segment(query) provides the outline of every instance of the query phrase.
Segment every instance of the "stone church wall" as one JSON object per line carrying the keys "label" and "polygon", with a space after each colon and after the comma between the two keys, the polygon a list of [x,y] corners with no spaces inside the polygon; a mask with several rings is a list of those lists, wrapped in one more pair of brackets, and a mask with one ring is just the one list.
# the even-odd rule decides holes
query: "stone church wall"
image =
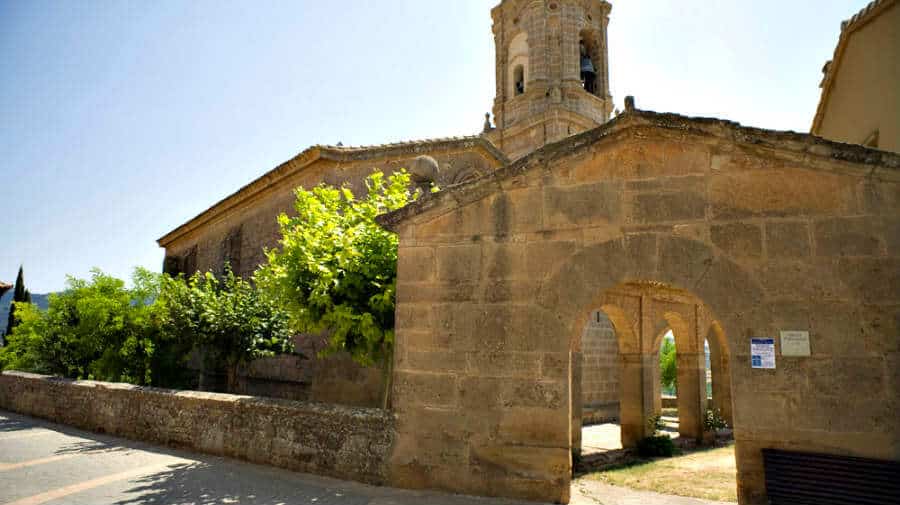
{"label": "stone church wall", "polygon": [[[431,154],[438,163],[440,171],[439,184],[451,185],[494,169],[500,162],[487,158],[479,152],[456,147],[433,152],[410,146],[398,148],[384,156],[365,160],[365,149],[349,150],[342,160],[321,158],[297,170],[288,178],[268,187],[220,216],[166,245],[168,271],[191,273],[197,271],[221,272],[227,261],[240,276],[249,278],[260,264],[265,262],[264,250],[277,247],[281,236],[276,217],[282,213],[293,214],[294,188],[301,187],[310,189],[323,182],[335,186],[347,185],[358,195],[364,194],[364,180],[372,171],[379,170],[389,173],[402,168],[411,170],[416,158],[423,154]],[[310,400],[360,406],[380,406],[383,392],[383,377],[380,369],[361,367],[344,355],[321,359],[315,355],[322,346],[321,339],[309,335],[297,337],[296,347],[301,356],[285,356],[261,359],[240,371],[240,393],[298,400]],[[211,373],[204,381],[213,389],[221,388],[224,378]]]}

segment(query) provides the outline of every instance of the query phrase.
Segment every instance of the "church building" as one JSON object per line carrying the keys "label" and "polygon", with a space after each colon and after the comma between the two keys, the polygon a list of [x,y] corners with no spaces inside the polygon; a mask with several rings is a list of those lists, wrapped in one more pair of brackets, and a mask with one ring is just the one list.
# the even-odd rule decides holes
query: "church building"
{"label": "church building", "polygon": [[248,277],[264,259],[263,249],[278,246],[277,215],[291,210],[294,199],[293,190],[298,187],[311,188],[322,182],[333,185],[346,184],[358,191],[364,178],[375,169],[388,173],[405,167],[418,182],[432,181],[444,188],[484,175],[543,146],[599,126],[609,120],[614,106],[609,90],[607,34],[611,4],[601,0],[559,1],[544,2],[505,0],[492,10],[496,55],[496,96],[493,109],[495,127],[488,116],[481,134],[464,137],[411,141],[384,145],[356,147],[316,145],[308,148],[220,201],[157,240],[165,250],[165,272],[220,271],[227,261],[235,272]]}
{"label": "church building", "polygon": [[[900,455],[900,351],[900,154],[873,148],[895,131],[887,123],[869,124],[855,136],[830,140],[812,135],[745,127],[730,121],[640,110],[630,96],[615,116],[609,89],[607,30],[612,5],[602,0],[503,0],[492,11],[496,56],[496,99],[481,133],[466,137],[425,140],[366,147],[312,146],[163,236],[166,273],[221,272],[225,264],[248,277],[264,259],[263,249],[279,246],[278,214],[291,211],[295,188],[345,184],[357,191],[371,171],[409,170],[416,185],[438,184],[441,190],[377,219],[399,236],[396,329],[390,392],[391,446],[379,469],[383,484],[568,504],[573,470],[581,457],[583,420],[617,420],[622,448],[629,449],[657,432],[655,420],[665,405],[660,393],[659,346],[671,335],[677,354],[677,405],[679,439],[701,442],[709,433],[709,412],[718,412],[733,429],[739,503],[825,503],[837,493],[851,493],[851,503],[894,503],[897,489],[874,481],[871,465],[895,465]],[[377,407],[384,380],[380,371],[361,368],[341,357],[307,360],[286,356],[257,361],[243,372],[243,393]],[[841,67],[855,68],[836,59],[817,126],[827,130],[843,105]],[[861,19],[896,19],[893,0],[878,0],[848,27],[861,31]],[[839,142],[871,132],[883,139],[868,146]],[[314,357],[316,338],[298,337],[298,350]],[[848,480],[863,484],[840,488]]]}

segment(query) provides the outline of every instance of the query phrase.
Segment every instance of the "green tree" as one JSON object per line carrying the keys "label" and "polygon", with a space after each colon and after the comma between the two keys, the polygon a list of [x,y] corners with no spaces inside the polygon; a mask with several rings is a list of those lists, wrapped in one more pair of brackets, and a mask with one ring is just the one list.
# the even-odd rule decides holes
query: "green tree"
{"label": "green tree", "polygon": [[409,175],[403,170],[386,177],[382,172],[375,172],[366,179],[366,195],[358,199],[350,189],[319,185],[311,191],[300,188],[296,189],[295,216],[281,215],[279,221],[282,238],[278,249],[267,251],[268,263],[256,272],[256,281],[285,307],[291,318],[292,328],[299,332],[329,334],[323,355],[346,351],[358,363],[368,367],[382,363],[388,378],[394,334],[394,319],[398,242],[397,235],[384,229],[375,222],[375,216],[403,207],[419,195],[411,190]]}
{"label": "green tree", "polygon": [[171,340],[193,343],[193,348],[199,351],[205,361],[213,366],[221,365],[225,367],[228,379],[228,391],[237,392],[238,367],[255,359],[292,352],[293,342],[287,314],[268,296],[250,283],[236,276],[228,267],[221,280],[210,273],[203,274],[195,273],[190,279],[163,277],[159,300],[162,317],[161,332]]}
{"label": "green tree", "polygon": [[20,266],[15,284],[13,297],[8,316],[8,320],[5,332],[5,336],[11,335],[15,326],[18,324],[15,313],[17,308],[17,304],[31,304],[31,297],[30,293],[25,287],[24,282],[23,267]]}
{"label": "green tree", "polygon": [[660,375],[661,385],[669,391],[674,391],[676,387],[677,375],[676,350],[674,342],[668,338],[663,338],[663,342],[660,351],[660,367],[661,371]]}
{"label": "green tree", "polygon": [[93,269],[90,280],[68,278],[67,287],[63,292],[50,295],[48,311],[41,311],[33,304],[20,304],[16,314],[18,324],[9,340],[10,345],[3,349],[2,365],[6,367],[77,378],[93,378],[105,380],[148,384],[152,382],[152,360],[155,349],[158,345],[156,333],[152,331],[152,300],[158,292],[158,276],[143,270],[137,270],[134,277],[135,289],[127,290],[123,281],[98,271]]}

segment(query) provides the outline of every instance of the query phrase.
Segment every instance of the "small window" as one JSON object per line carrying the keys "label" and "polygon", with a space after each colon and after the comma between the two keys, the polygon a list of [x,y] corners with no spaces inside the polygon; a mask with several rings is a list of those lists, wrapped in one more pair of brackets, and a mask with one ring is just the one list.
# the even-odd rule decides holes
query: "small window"
{"label": "small window", "polygon": [[524,94],[525,90],[525,82],[524,67],[521,65],[517,65],[514,70],[514,85],[515,95],[519,95]]}

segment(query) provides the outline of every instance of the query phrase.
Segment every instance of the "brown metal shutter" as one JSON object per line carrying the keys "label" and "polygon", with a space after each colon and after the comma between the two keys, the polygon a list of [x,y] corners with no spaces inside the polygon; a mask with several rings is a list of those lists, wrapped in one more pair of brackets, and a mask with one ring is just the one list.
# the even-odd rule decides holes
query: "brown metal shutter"
{"label": "brown metal shutter", "polygon": [[870,505],[900,504],[900,462],[841,456],[795,452],[772,449],[763,449],[768,500],[771,505]]}

